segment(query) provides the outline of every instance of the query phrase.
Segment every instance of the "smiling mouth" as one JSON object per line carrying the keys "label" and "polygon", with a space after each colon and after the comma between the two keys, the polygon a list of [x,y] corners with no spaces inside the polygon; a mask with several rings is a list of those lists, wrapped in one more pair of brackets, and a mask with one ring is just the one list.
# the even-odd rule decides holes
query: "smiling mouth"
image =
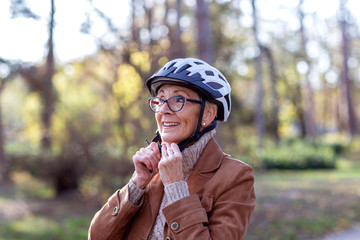
{"label": "smiling mouth", "polygon": [[168,123],[163,123],[163,124],[165,127],[170,126],[176,126],[180,124],[178,123],[174,123],[166,122]]}

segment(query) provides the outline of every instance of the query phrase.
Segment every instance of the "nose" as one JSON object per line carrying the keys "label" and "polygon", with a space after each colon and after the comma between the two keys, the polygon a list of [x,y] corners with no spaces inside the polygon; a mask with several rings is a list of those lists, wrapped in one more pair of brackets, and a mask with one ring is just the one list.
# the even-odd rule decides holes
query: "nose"
{"label": "nose", "polygon": [[168,104],[168,102],[164,102],[160,108],[158,113],[163,114],[170,113],[172,112],[169,107]]}

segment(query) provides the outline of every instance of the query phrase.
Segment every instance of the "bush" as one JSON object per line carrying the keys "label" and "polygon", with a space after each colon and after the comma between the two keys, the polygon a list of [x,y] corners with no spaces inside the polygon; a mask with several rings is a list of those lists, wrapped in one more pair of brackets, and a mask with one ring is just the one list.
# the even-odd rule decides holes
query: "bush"
{"label": "bush", "polygon": [[[131,159],[121,152],[97,146],[86,148],[73,144],[57,154],[53,153],[46,154],[29,147],[18,149],[8,148],[7,156],[10,163],[10,172],[26,172],[33,177],[44,180],[51,184],[57,196],[70,191],[78,190],[82,191],[84,187],[88,191],[99,193],[102,191],[111,191],[126,184],[134,169]],[[84,186],[84,184],[91,182],[89,179],[93,179],[97,181],[96,189],[90,186]]]}
{"label": "bush", "polygon": [[347,147],[343,144],[339,143],[332,143],[328,145],[333,149],[333,150],[336,155],[338,155],[344,152],[346,148]]}
{"label": "bush", "polygon": [[335,169],[335,153],[331,147],[324,146],[308,143],[304,141],[294,141],[283,144],[276,147],[271,147],[267,148],[260,152],[259,156],[263,165],[264,169],[331,169]]}

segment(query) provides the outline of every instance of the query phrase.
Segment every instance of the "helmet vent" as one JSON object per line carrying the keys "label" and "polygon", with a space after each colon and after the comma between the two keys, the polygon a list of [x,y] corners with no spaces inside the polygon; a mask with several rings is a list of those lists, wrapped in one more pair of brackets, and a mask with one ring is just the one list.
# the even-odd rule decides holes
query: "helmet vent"
{"label": "helmet vent", "polygon": [[[197,73],[194,74],[189,77],[191,77],[195,80],[196,79],[203,81],[205,80],[201,77],[201,74]],[[191,72],[187,73],[187,75],[191,74],[189,73]]]}
{"label": "helmet vent", "polygon": [[231,105],[231,99],[230,95],[231,91],[231,87],[226,78],[221,72],[207,63],[199,59],[191,58],[179,58],[171,61],[166,64],[156,73],[146,80],[146,85],[154,97],[161,86],[167,84],[179,85],[191,89],[207,99],[208,101],[213,102],[218,105],[218,110],[216,119],[220,121],[226,121],[230,113]]}
{"label": "helmet vent", "polygon": [[[174,67],[172,66],[176,64],[175,60],[174,62],[170,64],[167,68],[168,69],[170,69],[172,67]],[[164,70],[166,70],[166,67],[164,67]]]}
{"label": "helmet vent", "polygon": [[188,64],[186,64],[180,68],[177,72],[181,72],[189,68],[190,67],[192,66]]}
{"label": "helmet vent", "polygon": [[205,71],[205,74],[208,76],[214,76],[214,73],[211,71]]}
{"label": "helmet vent", "polygon": [[214,82],[208,82],[207,85],[208,85],[212,88],[217,90],[223,87],[221,84]]}
{"label": "helmet vent", "polygon": [[227,103],[228,109],[229,112],[230,110],[230,105],[231,107],[230,100],[229,96],[230,98],[229,94],[225,95],[224,97]]}
{"label": "helmet vent", "polygon": [[220,74],[218,75],[220,79],[221,79],[225,82],[227,82]]}

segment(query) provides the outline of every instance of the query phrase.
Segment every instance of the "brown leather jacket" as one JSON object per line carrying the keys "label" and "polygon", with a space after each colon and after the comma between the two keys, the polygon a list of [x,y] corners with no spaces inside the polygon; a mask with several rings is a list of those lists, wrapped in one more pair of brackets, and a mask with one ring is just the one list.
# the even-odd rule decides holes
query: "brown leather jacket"
{"label": "brown leather jacket", "polygon": [[[205,148],[187,181],[190,196],[182,199],[164,208],[163,211],[166,221],[164,229],[164,239],[182,240],[201,239],[217,239],[221,240],[228,239],[234,240],[243,239],[251,219],[256,203],[254,187],[254,174],[252,168],[243,162],[233,159],[228,155],[224,154],[214,139],[212,138]],[[110,197],[108,201],[94,217],[90,225],[88,239],[94,240],[131,239],[129,240],[147,239],[157,216],[164,191],[159,175],[156,175],[149,184],[146,189],[139,205],[135,207],[129,200],[127,185]]]}

